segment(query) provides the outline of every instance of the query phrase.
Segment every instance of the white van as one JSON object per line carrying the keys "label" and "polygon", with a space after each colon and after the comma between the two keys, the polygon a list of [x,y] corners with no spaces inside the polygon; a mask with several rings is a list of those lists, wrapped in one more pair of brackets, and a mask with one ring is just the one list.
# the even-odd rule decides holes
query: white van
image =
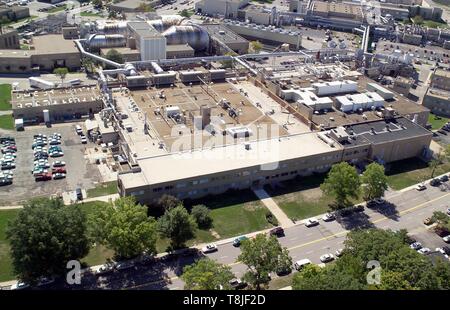
{"label": "white van", "polygon": [[308,259],[301,259],[303,260],[296,261],[294,265],[294,266],[296,270],[300,270],[305,266],[311,264],[311,261]]}

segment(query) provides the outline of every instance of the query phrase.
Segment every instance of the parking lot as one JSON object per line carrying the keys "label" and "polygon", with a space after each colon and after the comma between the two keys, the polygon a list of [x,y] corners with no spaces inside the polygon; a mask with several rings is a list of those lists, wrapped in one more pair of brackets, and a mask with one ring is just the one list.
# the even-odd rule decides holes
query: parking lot
{"label": "parking lot", "polygon": [[[80,123],[66,123],[64,124],[57,124],[50,128],[43,126],[38,126],[26,127],[24,132],[13,132],[9,135],[16,139],[17,150],[16,166],[12,185],[4,186],[0,188],[0,200],[2,205],[14,205],[32,197],[38,197],[54,195],[62,195],[63,192],[73,190],[78,187],[85,188],[92,188],[101,179],[98,168],[94,165],[89,163],[84,156],[86,148],[94,145],[89,142],[83,145],[75,131],[75,125]],[[33,140],[33,135],[40,133],[49,136],[56,132],[62,135],[61,146],[64,156],[55,158],[47,158],[50,164],[57,160],[66,162],[67,177],[63,179],[36,182],[31,172],[33,168],[34,157],[32,148]]]}

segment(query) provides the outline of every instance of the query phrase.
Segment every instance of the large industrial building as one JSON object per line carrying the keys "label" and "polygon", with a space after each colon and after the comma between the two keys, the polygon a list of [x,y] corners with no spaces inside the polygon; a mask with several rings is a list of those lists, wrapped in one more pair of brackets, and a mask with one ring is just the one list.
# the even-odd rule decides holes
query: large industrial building
{"label": "large industrial building", "polygon": [[166,59],[166,38],[159,32],[154,28],[146,22],[129,22],[128,27],[131,37],[136,40],[136,47],[140,52],[141,56],[141,60],[147,60]]}
{"label": "large industrial building", "polygon": [[450,117],[450,71],[442,69],[436,69],[434,73],[432,74],[431,79],[430,87],[424,97],[423,101],[423,105],[430,109],[433,114],[440,115]]}
{"label": "large industrial building", "polygon": [[60,35],[45,35],[32,37],[32,49],[28,50],[14,49],[0,49],[0,73],[27,73],[43,71],[52,72],[55,67],[66,67],[70,70],[75,70],[81,67],[79,51],[72,40],[66,40]]}
{"label": "large industrial building", "polygon": [[[242,82],[225,80],[225,73],[201,67],[177,72],[172,81],[172,86],[164,88],[134,89],[113,92],[117,113],[121,115],[121,128],[118,132],[121,152],[128,160],[130,168],[119,173],[118,184],[120,195],[133,195],[141,203],[152,203],[164,194],[174,195],[180,199],[196,198],[229,190],[257,187],[311,174],[325,172],[334,164],[345,160],[354,164],[375,161],[383,164],[412,157],[427,157],[432,136],[431,132],[424,128],[429,110],[408,100],[356,72],[339,65],[312,65],[303,63],[294,68],[268,68],[263,66],[259,75]],[[266,93],[269,97],[262,103],[249,92]],[[108,113],[102,116],[107,123],[114,120]],[[155,73],[139,72],[141,76],[150,76]]]}
{"label": "large industrial building", "polygon": [[103,107],[103,103],[98,86],[86,86],[66,88],[62,88],[45,90],[36,90],[12,91],[11,101],[14,119],[23,119],[24,124],[37,124],[47,122],[60,122],[75,119],[79,119],[83,116],[92,115],[101,111]]}

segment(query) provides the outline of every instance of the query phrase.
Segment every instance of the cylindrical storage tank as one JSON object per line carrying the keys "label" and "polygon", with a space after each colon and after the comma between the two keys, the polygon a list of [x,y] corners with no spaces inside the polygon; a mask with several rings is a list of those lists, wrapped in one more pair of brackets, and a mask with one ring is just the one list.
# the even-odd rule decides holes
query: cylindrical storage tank
{"label": "cylindrical storage tank", "polygon": [[154,27],[157,31],[162,32],[163,32],[168,29],[172,26],[181,25],[183,21],[187,20],[183,17],[179,15],[164,15],[159,19],[151,20],[147,21],[147,23]]}
{"label": "cylindrical storage tank", "polygon": [[127,30],[127,21],[112,21],[114,22],[101,20],[102,21],[97,21],[96,25],[97,33],[106,34],[126,34]]}
{"label": "cylindrical storage tank", "polygon": [[107,35],[101,34],[95,34],[90,36],[87,42],[90,50],[98,50],[102,48],[121,47],[122,47],[126,46],[126,40],[125,36],[118,34]]}
{"label": "cylindrical storage tank", "polygon": [[46,123],[50,122],[50,116],[49,111],[50,110],[47,109],[43,110],[43,112],[44,122]]}
{"label": "cylindrical storage tank", "polygon": [[188,44],[196,51],[201,51],[209,48],[209,35],[207,31],[200,27],[195,25],[184,25],[180,26],[172,26],[162,34],[166,39],[167,45],[184,44]]}

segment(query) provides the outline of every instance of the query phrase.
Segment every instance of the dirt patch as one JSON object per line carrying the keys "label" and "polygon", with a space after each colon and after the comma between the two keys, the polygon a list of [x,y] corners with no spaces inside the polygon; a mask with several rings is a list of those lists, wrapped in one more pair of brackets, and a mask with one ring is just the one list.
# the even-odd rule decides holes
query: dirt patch
{"label": "dirt patch", "polygon": [[218,239],[222,238],[221,237],[215,230],[211,229],[209,231],[214,238]]}

